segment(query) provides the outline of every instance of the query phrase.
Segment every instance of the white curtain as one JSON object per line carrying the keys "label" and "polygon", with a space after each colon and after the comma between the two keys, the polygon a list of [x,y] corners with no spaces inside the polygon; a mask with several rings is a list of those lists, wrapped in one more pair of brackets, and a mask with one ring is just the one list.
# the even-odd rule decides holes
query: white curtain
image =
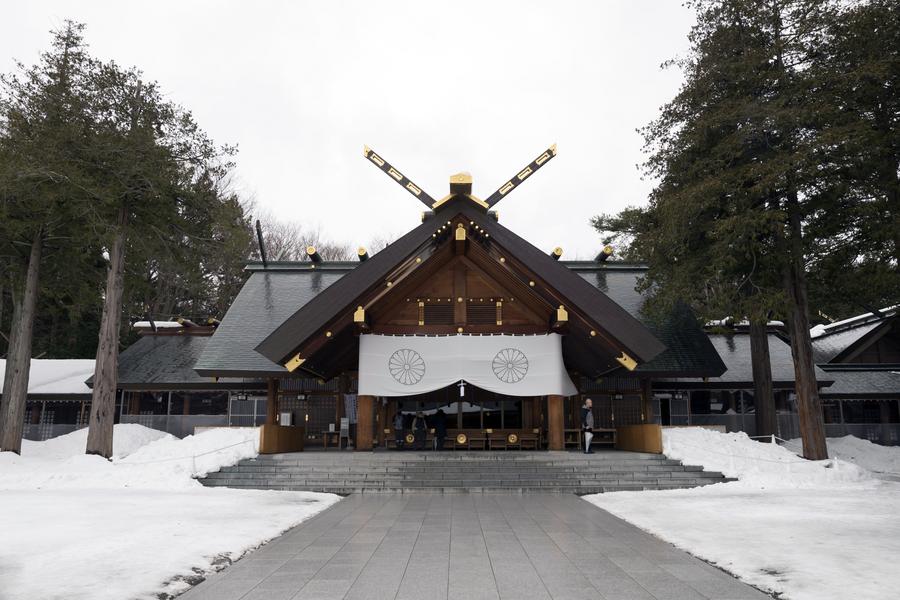
{"label": "white curtain", "polygon": [[358,394],[380,396],[403,396],[419,394],[443,388],[462,380],[483,389],[512,396],[575,395],[577,391],[566,371],[562,356],[561,337],[557,334],[541,335],[488,335],[414,336],[366,335],[360,336],[359,375]]}

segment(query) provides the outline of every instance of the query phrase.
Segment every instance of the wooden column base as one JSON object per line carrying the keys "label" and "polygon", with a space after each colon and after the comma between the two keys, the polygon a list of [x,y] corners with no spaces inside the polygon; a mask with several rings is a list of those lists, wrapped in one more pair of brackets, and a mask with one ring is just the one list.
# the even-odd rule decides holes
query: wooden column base
{"label": "wooden column base", "polygon": [[548,450],[564,450],[564,400],[563,396],[557,395],[547,395],[548,429]]}
{"label": "wooden column base", "polygon": [[357,415],[356,438],[356,450],[361,451],[367,451],[372,450],[373,446],[374,410],[375,397],[366,395],[359,395],[357,398]]}

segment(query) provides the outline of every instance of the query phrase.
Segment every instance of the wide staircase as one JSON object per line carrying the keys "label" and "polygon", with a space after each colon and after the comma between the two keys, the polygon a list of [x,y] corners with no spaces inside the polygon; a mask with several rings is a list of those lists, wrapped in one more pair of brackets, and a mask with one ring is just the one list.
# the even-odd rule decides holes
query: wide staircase
{"label": "wide staircase", "polygon": [[420,492],[461,493],[528,492],[584,494],[617,491],[688,488],[734,480],[723,477],[721,473],[704,471],[699,466],[687,466],[661,455],[616,451],[605,451],[592,454],[561,452],[393,452],[359,453],[335,451],[269,455],[261,455],[210,474],[200,481],[207,486],[254,489],[299,490],[329,492],[340,494],[383,492],[397,493]]}

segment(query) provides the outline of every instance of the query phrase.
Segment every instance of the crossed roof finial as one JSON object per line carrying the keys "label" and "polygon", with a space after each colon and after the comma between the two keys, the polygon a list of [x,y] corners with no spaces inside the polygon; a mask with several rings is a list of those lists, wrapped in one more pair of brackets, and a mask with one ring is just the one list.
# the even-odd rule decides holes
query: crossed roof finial
{"label": "crossed roof finial", "polygon": [[455,196],[462,195],[467,197],[487,210],[494,206],[523,181],[557,155],[556,143],[548,148],[512,178],[505,183],[486,200],[479,199],[472,194],[472,177],[469,173],[461,172],[450,177],[450,194],[440,200],[436,200],[375,152],[367,146],[364,146],[364,156],[429,208],[434,210]]}

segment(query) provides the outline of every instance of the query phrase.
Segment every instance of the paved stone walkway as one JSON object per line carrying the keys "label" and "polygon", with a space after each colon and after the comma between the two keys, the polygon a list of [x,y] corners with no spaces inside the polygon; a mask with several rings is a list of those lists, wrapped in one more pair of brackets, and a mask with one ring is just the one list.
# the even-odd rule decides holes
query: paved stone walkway
{"label": "paved stone walkway", "polygon": [[445,599],[700,600],[762,600],[770,597],[573,495],[376,495],[350,496],[195,587],[180,598],[185,600],[390,599],[431,600]]}

